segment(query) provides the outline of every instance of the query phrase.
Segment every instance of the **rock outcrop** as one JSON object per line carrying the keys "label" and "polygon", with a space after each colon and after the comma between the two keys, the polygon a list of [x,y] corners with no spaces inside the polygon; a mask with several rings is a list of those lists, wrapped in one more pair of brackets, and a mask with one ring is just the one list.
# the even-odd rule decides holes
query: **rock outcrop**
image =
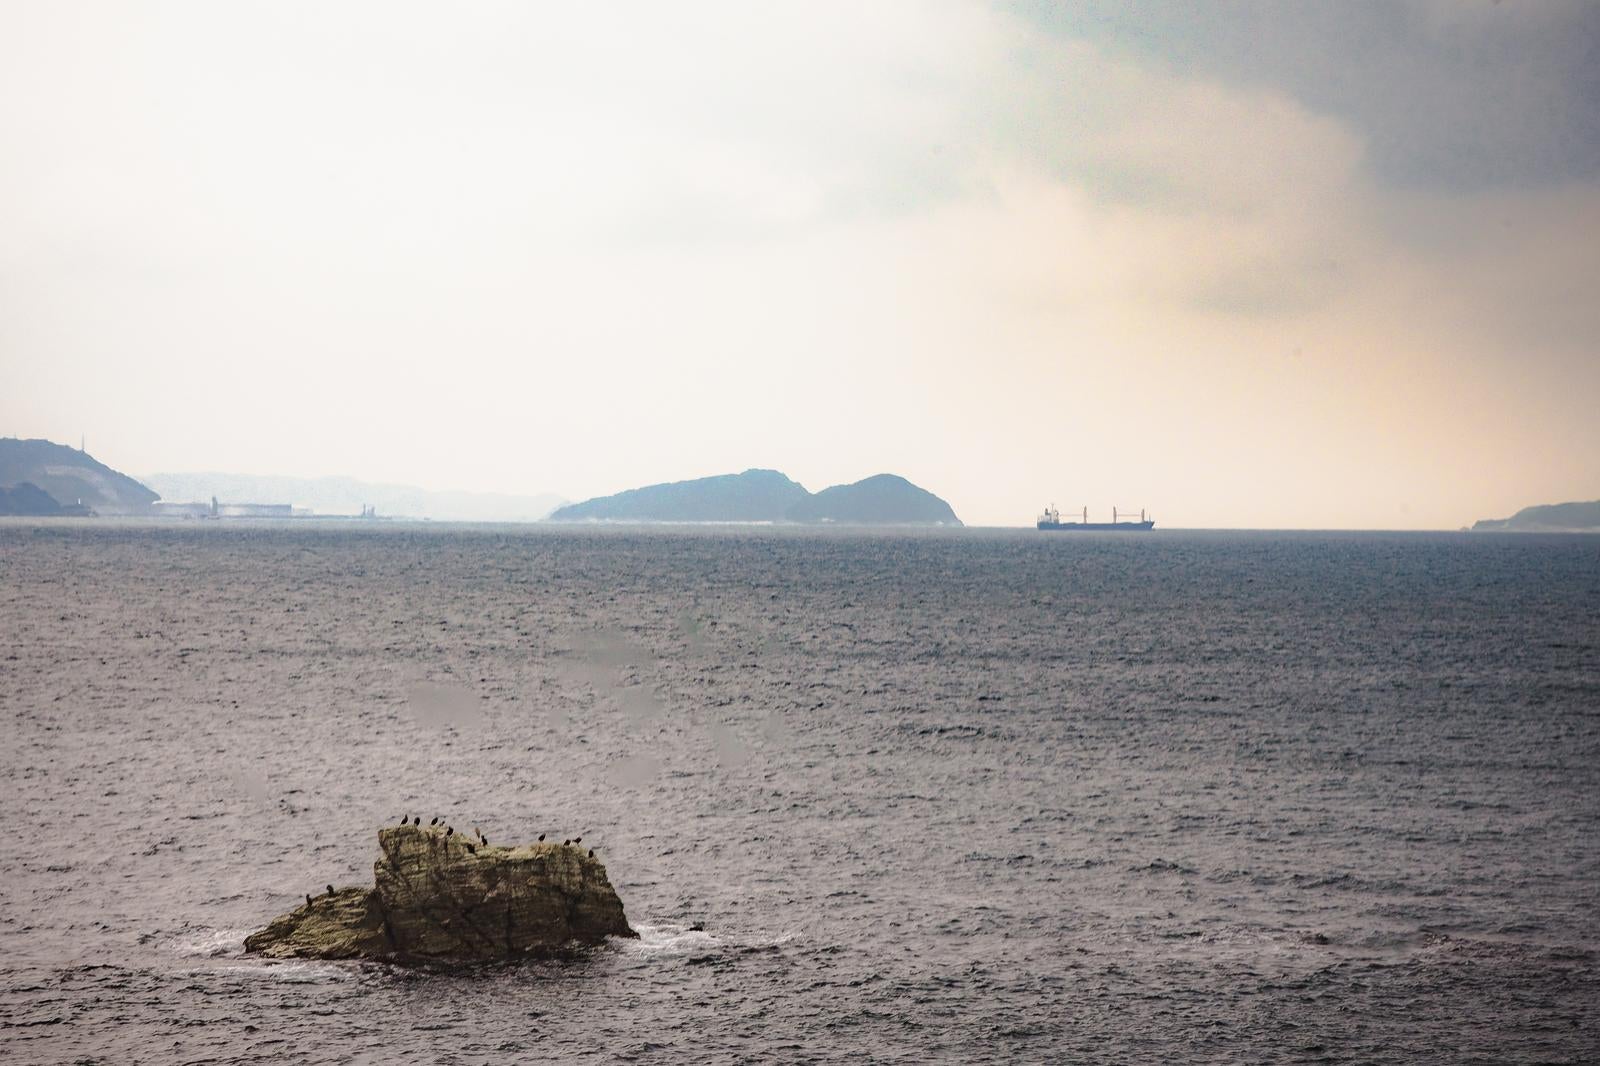
{"label": "rock outcrop", "polygon": [[546,843],[507,848],[470,843],[459,835],[447,838],[442,827],[399,826],[379,831],[382,856],[375,864],[374,888],[345,888],[319,895],[245,939],[246,951],[274,958],[371,959],[404,962],[480,962],[548,954],[572,942],[595,944],[608,936],[635,937],[602,863],[581,847]]}

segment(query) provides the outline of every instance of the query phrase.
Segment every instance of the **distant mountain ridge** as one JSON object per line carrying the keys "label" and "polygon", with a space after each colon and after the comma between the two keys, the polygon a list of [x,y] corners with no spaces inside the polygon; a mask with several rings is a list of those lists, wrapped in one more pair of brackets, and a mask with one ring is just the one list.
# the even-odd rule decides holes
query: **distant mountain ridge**
{"label": "distant mountain ridge", "polygon": [[651,485],[558,508],[548,519],[555,522],[594,521],[649,522],[733,522],[962,525],[946,501],[894,474],[880,474],[849,485],[834,486],[813,494],[777,470],[751,469],[741,473]]}
{"label": "distant mountain ridge", "polygon": [[811,495],[800,485],[776,470],[751,469],[741,473],[645,486],[559,508],[548,517],[552,521],[578,521],[587,520],[687,522],[770,522],[783,520],[790,507]]}
{"label": "distant mountain ridge", "polygon": [[788,511],[789,521],[808,522],[833,522],[851,524],[925,524],[962,525],[947,502],[897,475],[878,474],[852,484],[832,486],[802,500]]}
{"label": "distant mountain ridge", "polygon": [[[15,490],[19,485],[28,484],[41,491],[69,513],[78,510],[78,505],[102,515],[148,514],[150,504],[159,498],[157,493],[138,481],[103,464],[83,451],[42,439],[0,438],[0,488]],[[27,513],[61,513],[57,511],[32,511]],[[22,498],[38,503],[29,493]]]}
{"label": "distant mountain ridge", "polygon": [[1600,500],[1587,502],[1573,502],[1525,507],[1507,519],[1477,521],[1471,529],[1478,531],[1560,532],[1567,531],[1600,531]]}
{"label": "distant mountain ridge", "polygon": [[284,476],[194,472],[150,474],[145,480],[167,502],[209,501],[213,496],[227,503],[288,503],[324,515],[356,515],[363,506],[374,506],[380,516],[425,518],[443,521],[526,522],[542,520],[565,500],[553,494],[526,496],[506,494],[431,490],[409,485],[366,482],[347,477],[300,478]]}

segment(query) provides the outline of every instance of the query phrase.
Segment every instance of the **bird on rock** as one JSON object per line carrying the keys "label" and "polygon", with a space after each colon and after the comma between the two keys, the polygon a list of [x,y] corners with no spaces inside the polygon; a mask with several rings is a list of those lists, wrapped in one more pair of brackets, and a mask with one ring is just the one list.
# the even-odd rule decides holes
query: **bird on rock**
{"label": "bird on rock", "polygon": [[307,906],[311,906],[313,902],[313,898],[310,894],[306,894],[305,898]]}
{"label": "bird on rock", "polygon": [[542,833],[538,837],[538,842],[544,842],[546,838],[546,834]]}
{"label": "bird on rock", "polygon": [[412,819],[412,824],[419,826],[420,824],[420,815]]}
{"label": "bird on rock", "polygon": [[595,856],[595,852],[592,848],[588,850],[588,858],[593,859]]}
{"label": "bird on rock", "polygon": [[476,848],[472,843],[468,842],[464,844],[469,854],[475,854]]}
{"label": "bird on rock", "polygon": [[581,843],[581,836],[572,838],[572,843],[575,845]]}
{"label": "bird on rock", "polygon": [[446,827],[446,838],[452,837],[454,832],[453,827]]}
{"label": "bird on rock", "polygon": [[334,888],[330,883],[327,887],[327,895],[331,897],[335,894]]}
{"label": "bird on rock", "polygon": [[430,820],[430,827],[438,824],[439,820],[436,816]]}

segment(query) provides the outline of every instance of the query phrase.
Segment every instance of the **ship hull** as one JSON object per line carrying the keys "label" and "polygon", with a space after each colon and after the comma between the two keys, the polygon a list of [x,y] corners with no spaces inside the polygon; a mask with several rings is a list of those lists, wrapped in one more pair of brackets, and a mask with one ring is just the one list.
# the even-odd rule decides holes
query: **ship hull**
{"label": "ship hull", "polygon": [[1037,529],[1044,531],[1110,531],[1119,532],[1148,531],[1154,528],[1153,520],[1138,522],[1092,523],[1074,522],[1061,523],[1041,520],[1037,522]]}

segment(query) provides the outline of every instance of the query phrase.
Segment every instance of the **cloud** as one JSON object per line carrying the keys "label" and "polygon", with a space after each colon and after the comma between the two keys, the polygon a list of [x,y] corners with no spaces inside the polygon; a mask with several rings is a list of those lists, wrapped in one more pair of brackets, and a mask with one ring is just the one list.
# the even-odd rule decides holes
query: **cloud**
{"label": "cloud", "polygon": [[[1480,10],[1236,7],[1221,19],[1164,6],[1139,19],[1092,9],[899,3],[443,8],[426,4],[37,5],[0,14],[0,136],[19,163],[0,170],[0,352],[11,384],[0,412],[17,431],[114,440],[131,469],[258,469],[584,496],[644,483],[768,464],[820,485],[891,468],[941,493],[973,522],[1024,522],[1042,492],[1151,508],[1180,523],[1381,524],[1425,482],[1440,502],[1414,520],[1450,526],[1580,478],[1594,423],[1575,398],[1594,376],[1597,226],[1582,72],[1562,88],[1537,81],[1541,54],[1558,81],[1587,30],[1582,13],[1541,7],[1526,27]],[[1486,102],[1466,74],[1476,65],[1505,98]],[[1515,149],[1526,164],[1496,171],[1486,156]]]}
{"label": "cloud", "polygon": [[1005,5],[1028,24],[1069,40],[1084,41],[1178,77],[1281,92],[1358,130],[1366,142],[1372,173],[1386,185],[1467,193],[1592,179],[1600,169],[1600,69],[1592,60],[1600,41],[1600,9],[1582,0],[1533,4],[1477,0],[1365,0],[1336,4],[1274,0],[1244,0],[1224,8],[1153,0],[1085,0],[1070,5],[1023,0]]}

